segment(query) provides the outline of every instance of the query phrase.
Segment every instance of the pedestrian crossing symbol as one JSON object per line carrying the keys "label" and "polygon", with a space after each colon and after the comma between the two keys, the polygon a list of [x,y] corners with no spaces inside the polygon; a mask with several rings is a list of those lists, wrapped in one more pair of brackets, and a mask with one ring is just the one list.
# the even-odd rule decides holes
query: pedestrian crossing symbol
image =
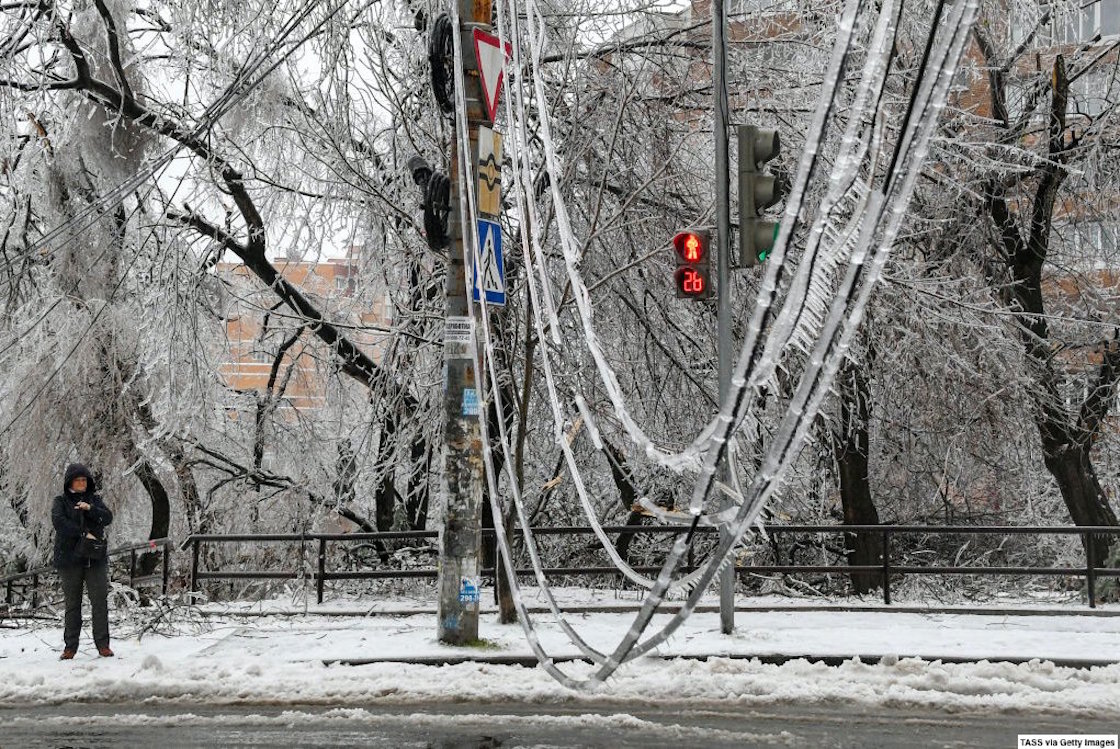
{"label": "pedestrian crossing symbol", "polygon": [[475,302],[484,297],[486,304],[504,306],[506,301],[505,271],[503,262],[501,232],[499,223],[478,219],[478,234],[480,250],[478,258],[472,262],[472,296]]}

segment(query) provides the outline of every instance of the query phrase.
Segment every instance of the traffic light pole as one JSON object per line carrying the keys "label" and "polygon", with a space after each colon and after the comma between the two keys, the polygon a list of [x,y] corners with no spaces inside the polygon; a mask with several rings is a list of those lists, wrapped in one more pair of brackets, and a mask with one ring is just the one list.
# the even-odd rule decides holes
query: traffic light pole
{"label": "traffic light pole", "polygon": [[[731,358],[730,242],[730,196],[728,138],[728,113],[729,105],[725,74],[726,68],[726,12],[723,0],[711,0],[714,104],[715,167],[717,228],[716,235],[717,278],[718,378],[720,404],[727,398],[730,390]],[[734,628],[734,600],[735,576],[734,563],[719,572],[721,633],[730,634]],[[723,480],[727,482],[729,468],[726,453],[720,470]],[[721,541],[729,531],[725,525],[720,527]]]}
{"label": "traffic light pole", "polygon": [[[473,178],[473,155],[468,154],[466,174],[461,173],[457,136],[451,150],[451,236],[445,292],[444,393],[444,440],[441,451],[441,491],[443,515],[439,541],[439,593],[437,619],[438,641],[456,646],[478,641],[478,628],[483,484],[482,447],[478,418],[479,386],[473,366],[475,338],[468,305],[464,248],[471,234],[470,227],[460,225],[460,201],[464,199],[466,180]],[[459,19],[490,25],[490,0],[454,0],[458,5]],[[472,116],[469,122],[471,142],[477,141],[478,122]],[[469,112],[456,112],[457,117],[470,117]],[[480,110],[468,100],[468,110]],[[456,28],[453,33],[462,35],[462,29]]]}

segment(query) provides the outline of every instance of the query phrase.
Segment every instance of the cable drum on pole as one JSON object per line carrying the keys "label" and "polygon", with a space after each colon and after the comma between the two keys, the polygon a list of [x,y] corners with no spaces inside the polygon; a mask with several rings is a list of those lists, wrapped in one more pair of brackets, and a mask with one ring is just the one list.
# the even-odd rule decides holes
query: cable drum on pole
{"label": "cable drum on pole", "polygon": [[434,250],[444,250],[450,245],[451,184],[449,178],[441,173],[434,173],[428,180],[425,188],[424,205],[424,229],[429,246]]}
{"label": "cable drum on pole", "polygon": [[450,15],[444,13],[437,17],[429,35],[428,57],[429,61],[432,90],[441,113],[450,119],[455,119],[455,62],[454,43],[455,25]]}

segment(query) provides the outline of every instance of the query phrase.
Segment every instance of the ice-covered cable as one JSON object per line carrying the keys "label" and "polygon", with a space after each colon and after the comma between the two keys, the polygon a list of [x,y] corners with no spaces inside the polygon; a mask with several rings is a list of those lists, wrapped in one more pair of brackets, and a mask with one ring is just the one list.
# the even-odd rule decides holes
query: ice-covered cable
{"label": "ice-covered cable", "polygon": [[[899,139],[901,181],[889,176],[885,192],[877,192],[872,199],[874,216],[881,216],[885,205],[889,219],[866,268],[863,261],[868,253],[862,250],[849,268],[844,285],[849,290],[866,273],[859,295],[843,305],[834,304],[827,329],[819,340],[813,356],[818,363],[814,378],[804,377],[795,399],[801,406],[789,409],[762,469],[752,484],[752,503],[743,506],[732,530],[716,549],[716,555],[730,550],[736,538],[747,531],[779,483],[781,474],[789,465],[789,455],[804,439],[815,413],[826,395],[860,322],[872,289],[898,232],[928,149],[933,130],[944,106],[955,69],[963,51],[978,7],[976,0],[970,0],[952,9],[948,27],[935,55],[932,76],[921,76],[915,96],[919,114]],[[643,653],[658,645],[674,632],[693,610],[700,597],[693,593],[662,631],[630,652],[631,656]],[[865,226],[863,248],[872,243],[879,219]],[[712,573],[707,571],[696,590],[701,590],[711,579]]]}
{"label": "ice-covered cable", "polygon": [[[735,531],[715,556],[730,551],[731,544],[745,531],[776,486],[789,462],[790,452],[803,438],[812,414],[820,405],[858,322],[878,271],[895,236],[928,143],[937,112],[943,104],[950,80],[975,10],[974,2],[958,9],[949,39],[942,46],[945,53],[935,57],[938,71],[933,79],[923,78],[917,95],[927,101],[917,121],[922,127],[909,129],[899,144],[907,154],[901,163],[908,166],[901,190],[896,190],[893,180],[889,195],[876,194],[870,216],[883,216],[881,206],[890,205],[890,222],[871,258],[870,268],[866,268],[867,253],[865,249],[854,256],[843,286],[848,291],[836,300],[795,400],[783,421],[781,437],[772,443],[764,468],[755,481],[753,502],[742,507]],[[630,654],[633,641],[644,628],[656,607],[660,589],[647,596],[647,604],[614,655],[596,676],[602,679]],[[860,246],[866,248],[875,236],[878,219],[865,223]],[[704,585],[702,581],[682,610],[677,625],[690,611]],[[667,627],[640,647],[642,652],[668,636],[672,629]],[[860,293],[851,298],[850,292],[860,280],[864,276]],[[683,544],[677,543],[670,557],[683,553]],[[709,580],[714,570],[709,570],[704,579]],[[843,332],[837,339],[835,331],[842,328]]]}
{"label": "ice-covered cable", "polygon": [[[541,355],[549,403],[552,410],[554,438],[561,450],[581,507],[594,534],[612,563],[631,581],[640,586],[650,588],[654,581],[637,572],[619,553],[603,529],[589,495],[574,454],[564,434],[565,416],[558,391],[547,346],[542,346]],[[505,99],[507,115],[522,149],[511,149],[511,158],[519,178],[514,183],[518,206],[524,221],[533,216],[534,207],[526,204],[532,200],[532,192],[523,188],[525,171],[518,168],[524,164],[518,152],[527,153],[524,124],[513,112],[525,104],[520,88],[515,88]],[[540,242],[534,240],[535,232],[531,229],[521,232],[527,267],[531,270],[526,274],[536,330],[540,340],[545,341],[546,335],[540,313],[548,304],[538,294],[533,272],[534,258],[540,258]],[[672,583],[671,590],[686,590],[699,575],[698,570]],[[593,441],[597,441],[597,429],[588,410],[584,408],[581,413],[587,421]],[[520,58],[519,34],[513,33],[514,68],[518,69]],[[523,529],[527,546],[535,547],[531,529]],[[492,344],[487,333],[483,339],[488,353],[492,357]],[[499,19],[504,15],[499,4]],[[512,105],[515,100],[519,103],[517,109]]]}
{"label": "ice-covered cable", "polygon": [[[667,587],[669,578],[668,576],[671,568],[667,567],[663,570],[663,574],[658,577],[659,588],[663,587]],[[664,591],[662,590],[656,590],[651,599],[655,602],[659,600]],[[679,543],[677,546],[683,548]],[[640,629],[635,631],[640,632]]]}
{"label": "ice-covered cable", "polygon": [[[480,406],[478,415],[488,498],[493,516],[497,521],[506,516],[498,495],[498,476],[495,470],[486,415],[491,392],[500,414],[503,407],[500,390],[495,386],[497,375],[488,317],[483,303],[481,313],[475,313],[472,293],[466,293],[471,318],[479,320],[486,356],[480,357],[477,345],[472,347],[472,356],[479,387]],[[547,583],[520,495],[520,487],[513,472],[510,443],[503,418],[499,418],[499,441],[506,458],[503,462],[513,495],[512,501],[520,523],[525,530],[525,541],[536,577],[554,618],[568,638],[587,656],[597,663],[602,663],[605,656],[587,644],[564,617]],[[458,141],[458,166],[465,188],[460,199],[460,225],[471,227],[463,243],[464,268],[482,268],[477,226],[473,220],[477,203],[472,176],[469,126],[464,117],[457,117],[455,130]],[[494,522],[500,560],[510,584],[512,598],[520,623],[532,650],[540,662],[553,677],[573,688],[579,686],[557,668],[540,643],[527,608],[523,602],[513,562],[512,548],[502,522]],[[454,43],[457,109],[462,113],[467,112],[463,72],[463,55],[459,34],[454,34]],[[456,8],[452,18],[456,28],[461,28]]]}

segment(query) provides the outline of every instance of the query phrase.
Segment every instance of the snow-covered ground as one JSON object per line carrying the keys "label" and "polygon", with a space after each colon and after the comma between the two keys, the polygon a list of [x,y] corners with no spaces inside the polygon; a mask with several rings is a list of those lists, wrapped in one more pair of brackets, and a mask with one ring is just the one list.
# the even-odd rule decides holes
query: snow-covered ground
{"label": "snow-covered ground", "polygon": [[[904,613],[880,611],[792,610],[789,599],[741,600],[753,608],[738,612],[734,634],[720,635],[718,613],[696,613],[658,655],[708,655],[707,660],[647,658],[626,665],[596,693],[569,692],[539,668],[478,662],[439,666],[389,662],[352,666],[323,663],[341,659],[525,656],[530,654],[519,625],[498,625],[494,612],[483,613],[479,634],[488,642],[481,648],[450,648],[435,641],[435,617],[425,600],[404,597],[307,606],[284,600],[241,606],[209,606],[207,617],[183,607],[159,618],[141,608],[114,614],[114,659],[97,658],[86,633],[77,659],[59,662],[61,628],[53,622],[3,622],[0,631],[0,707],[84,702],[204,704],[322,704],[340,706],[440,701],[509,701],[539,703],[577,703],[581,700],[756,705],[786,703],[871,705],[1078,715],[1120,719],[1120,664],[1079,669],[1056,666],[1051,660],[1120,660],[1120,616],[1089,616],[1083,607],[1037,608],[1033,615]],[[573,613],[571,623],[597,648],[611,648],[627,628],[634,614],[622,612]],[[579,654],[547,615],[536,615],[542,642],[553,657]],[[744,656],[848,656],[838,667],[797,658],[776,666]],[[372,616],[326,616],[315,611],[378,611]],[[561,666],[577,676],[589,673],[590,665],[573,661]],[[574,591],[563,597],[571,602],[592,597],[588,591]],[[854,655],[883,657],[875,664],[849,658]],[[936,660],[977,659],[976,663],[954,663]],[[618,606],[635,602],[613,599]]]}

